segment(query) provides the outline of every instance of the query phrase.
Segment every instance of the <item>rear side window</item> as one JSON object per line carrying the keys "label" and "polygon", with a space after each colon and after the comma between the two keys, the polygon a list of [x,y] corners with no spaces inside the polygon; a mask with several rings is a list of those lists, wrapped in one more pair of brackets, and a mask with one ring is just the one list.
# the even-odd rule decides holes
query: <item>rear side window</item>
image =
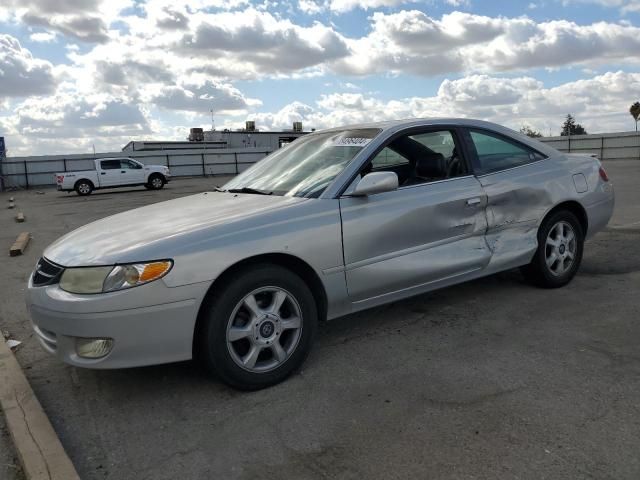
{"label": "rear side window", "polygon": [[507,169],[523,165],[546,158],[544,155],[524,145],[509,140],[500,136],[483,132],[471,130],[470,133],[477,155],[479,166],[479,174],[485,174]]}
{"label": "rear side window", "polygon": [[101,161],[101,167],[103,170],[116,169],[120,169],[121,165],[120,160],[103,160],[105,161]]}

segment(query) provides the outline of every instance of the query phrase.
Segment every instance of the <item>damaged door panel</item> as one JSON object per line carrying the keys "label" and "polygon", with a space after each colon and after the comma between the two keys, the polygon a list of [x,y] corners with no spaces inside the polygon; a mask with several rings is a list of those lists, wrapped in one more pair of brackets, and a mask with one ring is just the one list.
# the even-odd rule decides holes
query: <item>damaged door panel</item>
{"label": "damaged door panel", "polygon": [[343,226],[343,235],[346,275],[349,294],[354,303],[414,287],[419,287],[439,280],[480,270],[486,266],[491,255],[484,240],[484,233],[487,225],[484,213],[486,198],[476,178],[468,176],[440,182],[409,187],[364,198],[350,197],[340,198],[340,204]]}

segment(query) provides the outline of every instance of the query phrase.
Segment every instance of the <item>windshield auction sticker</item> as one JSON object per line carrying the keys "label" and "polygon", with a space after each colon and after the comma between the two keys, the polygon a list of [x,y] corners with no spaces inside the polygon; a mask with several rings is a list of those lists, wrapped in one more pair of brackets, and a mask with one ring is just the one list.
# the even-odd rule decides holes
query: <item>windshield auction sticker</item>
{"label": "windshield auction sticker", "polygon": [[370,138],[358,137],[339,137],[339,138],[334,139],[332,146],[350,146],[363,147],[367,145],[371,140]]}

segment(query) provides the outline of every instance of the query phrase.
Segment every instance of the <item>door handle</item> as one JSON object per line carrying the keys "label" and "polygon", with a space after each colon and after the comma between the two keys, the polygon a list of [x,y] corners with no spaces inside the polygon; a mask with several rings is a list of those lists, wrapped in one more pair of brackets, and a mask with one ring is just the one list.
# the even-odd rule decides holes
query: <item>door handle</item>
{"label": "door handle", "polygon": [[466,204],[469,206],[472,206],[477,205],[481,203],[481,199],[477,197],[473,198],[471,198],[466,200]]}
{"label": "door handle", "polygon": [[101,175],[105,175],[107,173],[105,172],[101,172]]}
{"label": "door handle", "polygon": [[126,173],[126,171],[122,170],[121,173]]}

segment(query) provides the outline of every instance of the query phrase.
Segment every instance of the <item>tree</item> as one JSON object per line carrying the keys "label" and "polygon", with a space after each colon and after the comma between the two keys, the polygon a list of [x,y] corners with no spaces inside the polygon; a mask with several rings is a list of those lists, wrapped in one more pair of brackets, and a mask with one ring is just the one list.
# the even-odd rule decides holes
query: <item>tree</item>
{"label": "tree", "polygon": [[528,136],[532,138],[539,138],[543,136],[542,133],[534,129],[527,125],[523,125],[520,129],[520,133],[521,133]]}
{"label": "tree", "polygon": [[629,110],[630,113],[634,119],[635,123],[635,127],[636,133],[638,130],[638,123],[640,116],[640,102],[637,101],[633,104],[632,104]]}
{"label": "tree", "polygon": [[574,118],[571,114],[567,114],[565,121],[562,126],[561,136],[580,135],[587,134],[587,131],[580,124],[576,122]]}

